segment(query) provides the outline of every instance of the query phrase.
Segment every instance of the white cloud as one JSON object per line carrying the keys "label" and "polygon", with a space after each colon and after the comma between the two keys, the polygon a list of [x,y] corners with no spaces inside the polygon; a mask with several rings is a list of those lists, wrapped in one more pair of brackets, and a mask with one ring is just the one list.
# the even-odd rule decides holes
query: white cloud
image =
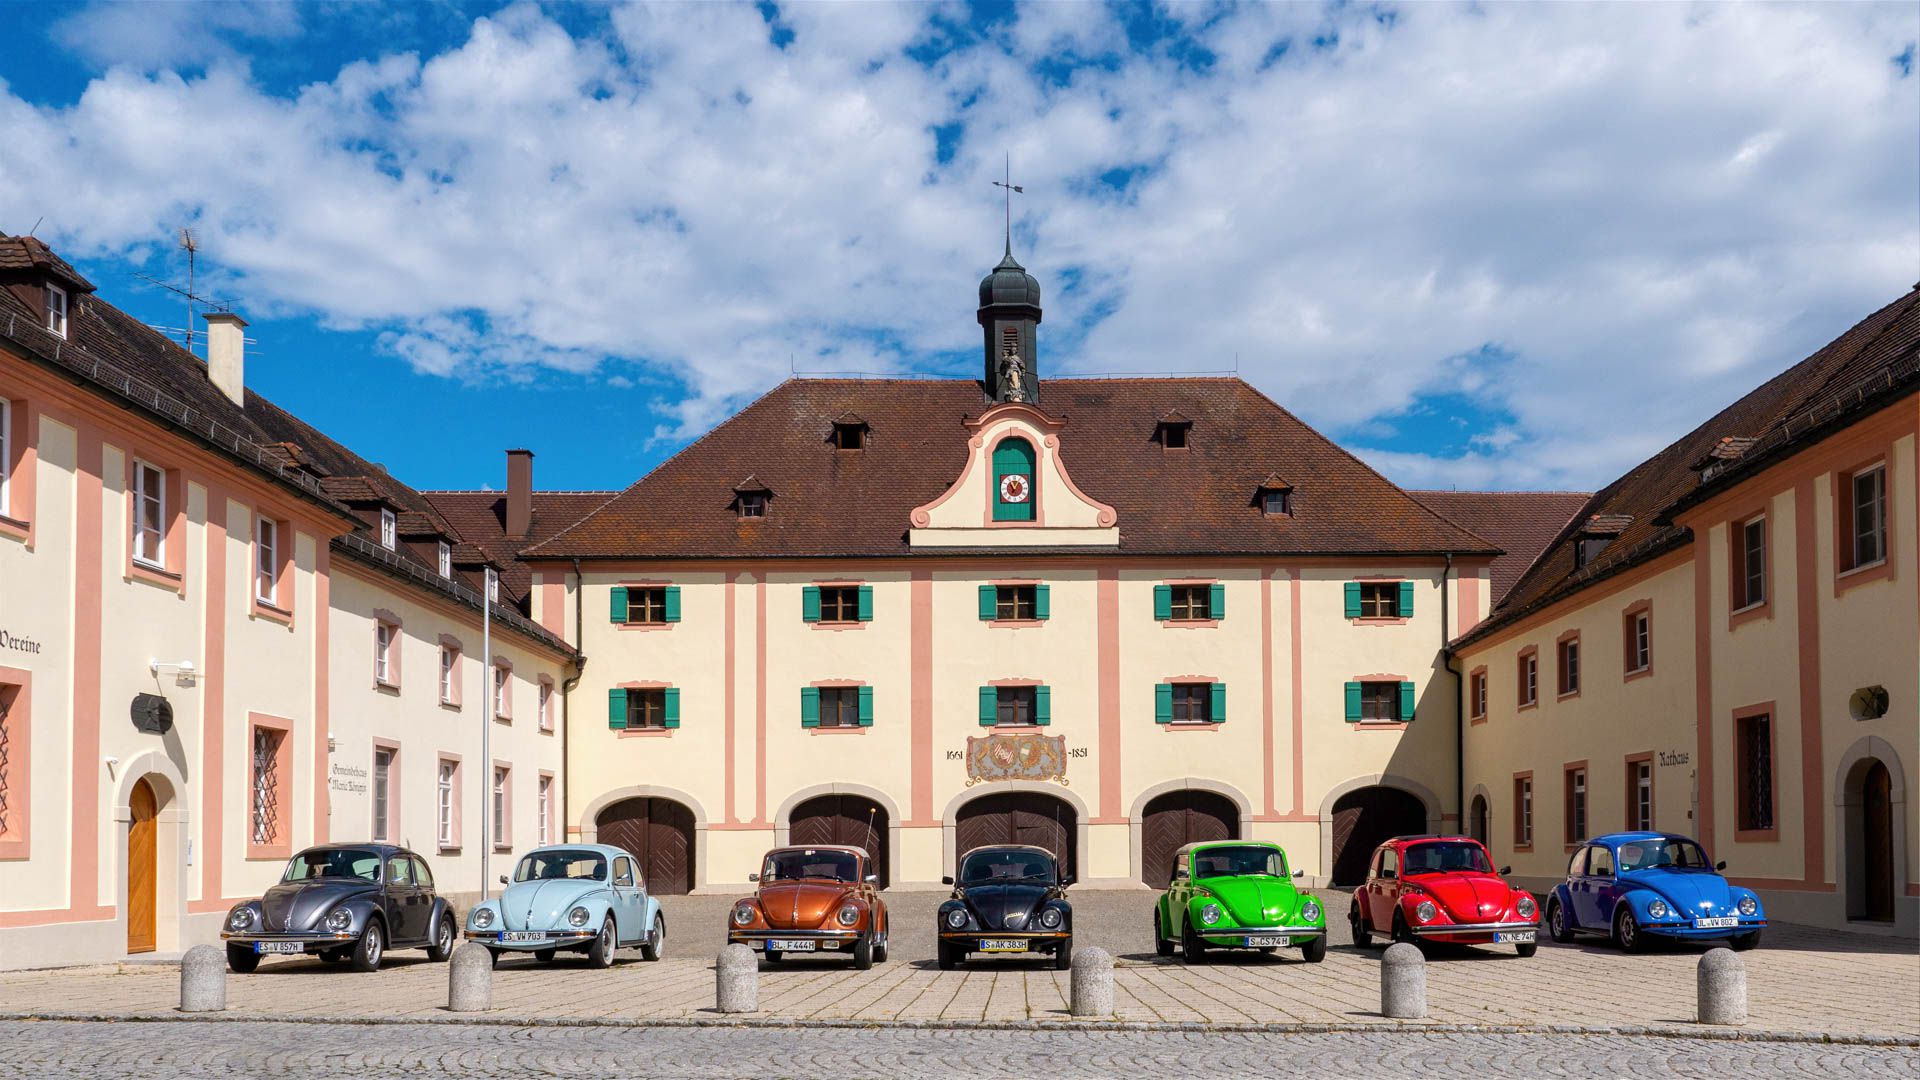
{"label": "white cloud", "polygon": [[[1041,372],[1231,368],[1332,433],[1358,437],[1433,391],[1470,394],[1501,421],[1457,461],[1398,445],[1366,456],[1407,484],[1597,485],[1909,286],[1920,269],[1916,158],[1920,94],[1891,61],[1915,36],[1907,7],[1415,5],[1380,20],[1371,7],[1170,8],[1214,55],[1210,67],[1183,67],[1167,46],[1132,54],[1110,9],[1041,4],[926,67],[905,54],[968,16],[957,8],[792,5],[779,18],[795,35],[783,50],[751,6],[688,5],[615,8],[600,36],[577,37],[529,5],[474,20],[465,40],[433,55],[371,55],[287,96],[265,92],[211,26],[185,31],[175,5],[83,10],[108,69],[69,107],[36,106],[0,90],[0,205],[79,258],[139,254],[179,223],[197,221],[223,288],[256,309],[312,313],[331,326],[371,327],[402,362],[448,377],[526,379],[543,367],[684,385],[663,431],[693,434],[798,367],[896,371],[978,348],[971,286],[998,255],[1000,155],[1011,151],[1020,183],[1018,251],[1048,289]],[[954,160],[940,164],[933,128],[963,124]],[[227,38],[294,33],[290,23],[240,23]],[[1490,343],[1513,358],[1495,368],[1462,363]],[[1098,178],[1142,169],[1123,193]],[[156,61],[208,69],[184,78]]]}

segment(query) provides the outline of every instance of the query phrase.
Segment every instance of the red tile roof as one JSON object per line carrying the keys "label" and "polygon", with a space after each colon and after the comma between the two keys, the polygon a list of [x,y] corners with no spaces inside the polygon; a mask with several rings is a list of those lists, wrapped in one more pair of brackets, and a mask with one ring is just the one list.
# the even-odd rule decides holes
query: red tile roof
{"label": "red tile roof", "polygon": [[1535,558],[1553,541],[1570,519],[1590,498],[1589,492],[1509,492],[1414,490],[1408,493],[1452,521],[1498,545],[1505,553],[1495,558],[1490,568],[1491,603],[1497,606]]}
{"label": "red tile roof", "polygon": [[421,493],[446,521],[499,568],[503,594],[513,596],[517,602],[527,599],[531,586],[531,571],[516,555],[519,549],[545,540],[578,521],[618,493],[610,491],[537,491],[532,492],[533,511],[529,536],[524,540],[510,540],[505,533],[505,493],[493,491],[427,491]]}

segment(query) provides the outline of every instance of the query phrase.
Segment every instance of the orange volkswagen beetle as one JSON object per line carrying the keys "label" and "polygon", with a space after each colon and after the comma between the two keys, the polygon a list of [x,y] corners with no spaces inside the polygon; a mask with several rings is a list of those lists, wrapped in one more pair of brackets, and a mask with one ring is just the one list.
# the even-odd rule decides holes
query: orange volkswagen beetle
{"label": "orange volkswagen beetle", "polygon": [[728,942],[744,944],[760,953],[766,962],[777,963],[790,954],[813,955],[829,952],[850,957],[855,968],[863,970],[886,960],[889,924],[886,906],[877,891],[869,854],[859,847],[822,845],[778,847],[765,855],[761,872],[749,876],[758,886],[756,895],[738,900],[729,915]]}

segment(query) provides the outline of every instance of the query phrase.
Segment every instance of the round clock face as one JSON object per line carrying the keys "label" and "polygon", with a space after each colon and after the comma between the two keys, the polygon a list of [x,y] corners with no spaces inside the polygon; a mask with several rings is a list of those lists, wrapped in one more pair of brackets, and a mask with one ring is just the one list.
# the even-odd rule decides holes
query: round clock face
{"label": "round clock face", "polygon": [[1030,496],[1030,482],[1026,476],[1019,474],[1010,474],[1002,477],[1000,484],[1000,497],[1003,502],[1015,504],[1026,502]]}

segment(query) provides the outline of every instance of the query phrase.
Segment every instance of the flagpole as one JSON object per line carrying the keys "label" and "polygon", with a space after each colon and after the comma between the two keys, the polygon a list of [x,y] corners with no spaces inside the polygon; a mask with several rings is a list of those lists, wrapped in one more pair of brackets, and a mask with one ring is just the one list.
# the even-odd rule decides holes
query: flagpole
{"label": "flagpole", "polygon": [[491,607],[496,578],[494,569],[487,567],[483,570],[482,609],[483,635],[483,706],[480,712],[483,724],[481,763],[485,781],[482,787],[483,802],[480,826],[480,891],[482,902],[490,898],[490,858],[491,839],[489,832],[493,807],[493,789],[495,778],[490,751],[491,732],[495,707],[495,675],[491,659]]}

